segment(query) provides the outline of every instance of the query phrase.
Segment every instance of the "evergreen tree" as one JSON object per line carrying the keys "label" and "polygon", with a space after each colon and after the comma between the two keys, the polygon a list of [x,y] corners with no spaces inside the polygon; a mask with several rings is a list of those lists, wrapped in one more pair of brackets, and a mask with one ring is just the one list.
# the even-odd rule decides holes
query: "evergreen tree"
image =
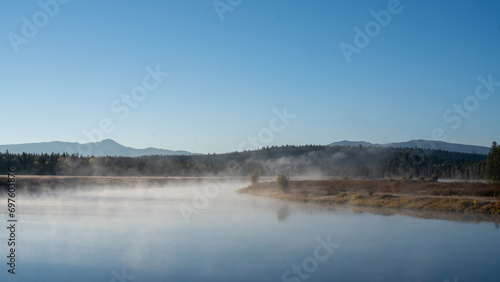
{"label": "evergreen tree", "polygon": [[486,172],[488,176],[488,178],[494,181],[500,181],[500,148],[495,141],[492,144],[492,148],[491,148],[487,158],[486,165]]}
{"label": "evergreen tree", "polygon": [[255,169],[249,177],[250,180],[252,185],[258,183],[259,178],[260,174],[259,170]]}

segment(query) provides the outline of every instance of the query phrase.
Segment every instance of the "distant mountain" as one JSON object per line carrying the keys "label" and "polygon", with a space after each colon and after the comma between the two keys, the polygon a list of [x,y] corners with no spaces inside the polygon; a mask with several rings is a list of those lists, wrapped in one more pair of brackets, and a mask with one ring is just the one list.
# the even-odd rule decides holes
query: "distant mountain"
{"label": "distant mountain", "polygon": [[363,141],[351,141],[343,140],[345,141],[335,142],[328,145],[333,146],[357,146],[361,145],[367,147],[379,147],[406,148],[411,148],[415,147],[420,148],[441,150],[453,152],[468,153],[484,154],[488,154],[490,150],[489,147],[470,145],[450,143],[445,142],[441,141],[421,140],[413,140],[405,142],[400,142],[384,144],[376,144]]}
{"label": "distant mountain", "polygon": [[77,153],[85,156],[89,155],[98,156],[120,156],[133,157],[151,155],[191,155],[191,153],[186,151],[174,151],[155,148],[137,149],[124,146],[110,139],[106,139],[99,142],[82,144],[73,142],[64,142],[56,141],[52,142],[30,143],[22,144],[0,145],[0,152],[5,152],[7,149],[10,153],[14,153],[16,154],[25,152],[28,153],[46,154],[55,153]]}

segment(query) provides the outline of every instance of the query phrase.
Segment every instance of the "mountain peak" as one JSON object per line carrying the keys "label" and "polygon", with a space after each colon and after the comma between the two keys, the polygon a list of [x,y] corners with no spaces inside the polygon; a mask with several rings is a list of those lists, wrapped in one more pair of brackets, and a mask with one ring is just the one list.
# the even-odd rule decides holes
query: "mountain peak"
{"label": "mountain peak", "polygon": [[91,144],[95,144],[97,146],[116,147],[126,147],[111,139],[106,139],[102,140]]}
{"label": "mountain peak", "polygon": [[104,139],[98,142],[95,143],[99,143],[112,144],[120,144],[115,141],[111,139]]}

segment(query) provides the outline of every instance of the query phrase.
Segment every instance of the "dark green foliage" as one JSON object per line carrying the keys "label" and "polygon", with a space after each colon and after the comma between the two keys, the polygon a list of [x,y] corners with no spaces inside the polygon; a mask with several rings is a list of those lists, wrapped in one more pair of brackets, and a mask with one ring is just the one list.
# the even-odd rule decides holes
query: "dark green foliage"
{"label": "dark green foliage", "polygon": [[306,175],[310,173],[349,178],[398,178],[403,175],[408,176],[429,178],[434,174],[440,178],[471,179],[484,179],[486,175],[486,155],[460,153],[435,150],[408,148],[387,148],[331,146],[288,146],[275,146],[253,151],[236,152],[223,154],[168,156],[118,157],[114,156],[102,157],[87,157],[65,154],[22,154],[0,153],[0,174],[7,172],[9,167],[15,167],[18,174],[52,175],[139,176],[208,176],[215,175],[248,176],[257,170],[260,176],[270,176],[279,174],[294,175]]}
{"label": "dark green foliage", "polygon": [[290,191],[289,182],[289,178],[282,174],[278,174],[280,175],[277,175],[277,182],[278,188],[282,190],[285,193],[289,193]]}
{"label": "dark green foliage", "polygon": [[486,166],[486,171],[488,178],[489,179],[495,181],[500,181],[500,146],[495,142],[493,142],[489,153],[487,157]]}

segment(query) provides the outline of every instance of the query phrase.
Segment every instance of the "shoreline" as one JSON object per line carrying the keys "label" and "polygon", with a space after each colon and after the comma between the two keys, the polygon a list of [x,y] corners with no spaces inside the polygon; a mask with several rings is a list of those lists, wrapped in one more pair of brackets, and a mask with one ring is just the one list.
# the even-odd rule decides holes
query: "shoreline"
{"label": "shoreline", "polygon": [[[470,182],[435,182],[415,180],[399,180],[387,179],[365,180],[290,180],[290,193],[285,193],[279,189],[275,181],[257,183],[237,190],[238,193],[296,202],[319,204],[323,206],[353,206],[375,208],[387,208],[395,210],[445,212],[462,213],[471,215],[493,215],[500,218],[500,183]],[[63,176],[41,175],[16,175],[16,187],[31,192],[36,192],[48,189],[68,189],[86,187],[112,187],[121,186],[130,187],[135,185],[158,186],[189,181],[200,181],[218,179],[229,179],[225,177],[188,177],[180,176],[176,177],[122,176]],[[0,176],[0,187],[7,187],[7,176]],[[245,177],[235,177],[231,179],[248,179]]]}
{"label": "shoreline", "polygon": [[388,208],[396,210],[408,210],[492,215],[500,218],[500,183],[462,182],[436,182],[413,180],[394,180],[387,179],[383,180],[319,180],[289,181],[290,193],[285,193],[280,190],[275,182],[269,182],[257,183],[241,189],[237,190],[238,193],[296,202],[310,203],[331,206],[353,206],[377,208]]}

